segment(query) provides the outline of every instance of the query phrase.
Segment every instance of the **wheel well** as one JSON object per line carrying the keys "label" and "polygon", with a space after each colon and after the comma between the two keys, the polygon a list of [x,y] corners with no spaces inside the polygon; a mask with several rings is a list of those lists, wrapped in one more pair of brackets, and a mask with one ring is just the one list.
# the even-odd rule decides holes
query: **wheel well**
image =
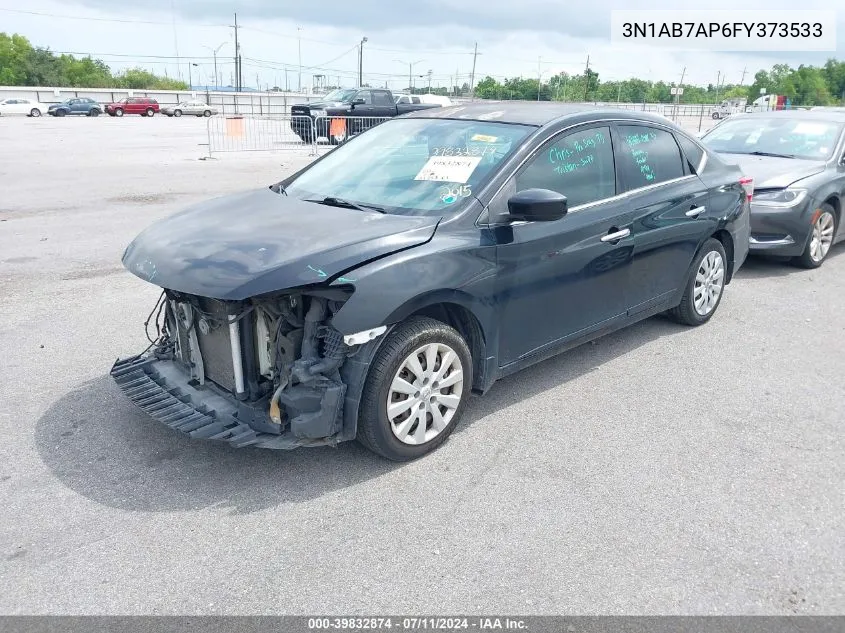
{"label": "wheel well", "polygon": [[473,389],[480,389],[483,382],[483,375],[486,343],[483,330],[476,316],[470,310],[458,304],[445,302],[430,305],[419,309],[408,317],[417,315],[430,317],[454,328],[465,340],[469,348],[473,365]]}
{"label": "wheel well", "polygon": [[837,225],[839,224],[841,217],[841,202],[838,196],[832,194],[829,198],[824,201],[825,204],[829,204],[834,209],[836,220]]}
{"label": "wheel well", "polygon": [[734,254],[734,248],[733,239],[729,232],[725,230],[719,230],[711,236],[720,242],[725,250],[725,253],[728,261],[731,265],[728,266],[726,283],[731,281],[733,268]]}

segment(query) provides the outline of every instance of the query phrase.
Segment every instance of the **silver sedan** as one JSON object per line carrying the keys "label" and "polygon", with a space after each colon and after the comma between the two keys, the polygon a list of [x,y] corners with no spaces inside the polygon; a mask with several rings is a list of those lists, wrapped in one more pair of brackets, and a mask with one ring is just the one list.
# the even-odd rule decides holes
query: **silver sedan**
{"label": "silver sedan", "polygon": [[162,107],[161,112],[166,115],[178,117],[183,115],[192,115],[201,117],[203,116],[208,117],[217,114],[217,110],[211,107],[207,104],[201,101],[187,101],[172,106]]}

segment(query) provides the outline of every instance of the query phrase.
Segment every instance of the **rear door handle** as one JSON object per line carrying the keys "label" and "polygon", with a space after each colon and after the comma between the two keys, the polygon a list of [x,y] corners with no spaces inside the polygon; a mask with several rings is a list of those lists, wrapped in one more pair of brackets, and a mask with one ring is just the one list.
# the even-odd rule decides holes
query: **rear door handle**
{"label": "rear door handle", "polygon": [[600,238],[602,242],[612,242],[620,240],[630,235],[631,231],[627,228],[605,235]]}
{"label": "rear door handle", "polygon": [[699,206],[697,207],[693,207],[688,211],[684,214],[688,217],[693,218],[697,217],[707,209],[703,206]]}

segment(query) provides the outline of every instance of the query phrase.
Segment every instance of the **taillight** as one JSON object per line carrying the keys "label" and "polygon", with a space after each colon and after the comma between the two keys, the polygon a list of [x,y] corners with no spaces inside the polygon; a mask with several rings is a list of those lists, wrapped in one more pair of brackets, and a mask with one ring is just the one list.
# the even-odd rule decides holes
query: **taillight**
{"label": "taillight", "polygon": [[742,187],[746,193],[747,199],[750,203],[752,199],[754,187],[753,186],[753,178],[749,176],[743,176],[739,181],[739,183]]}

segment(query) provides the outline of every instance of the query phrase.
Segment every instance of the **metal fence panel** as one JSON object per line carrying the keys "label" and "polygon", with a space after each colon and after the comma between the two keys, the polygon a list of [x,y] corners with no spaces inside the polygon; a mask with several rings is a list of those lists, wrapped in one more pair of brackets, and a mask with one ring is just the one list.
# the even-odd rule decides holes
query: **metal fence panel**
{"label": "metal fence panel", "polygon": [[210,155],[219,152],[228,152],[290,150],[313,152],[314,127],[311,118],[307,116],[221,116],[207,118],[208,146]]}

